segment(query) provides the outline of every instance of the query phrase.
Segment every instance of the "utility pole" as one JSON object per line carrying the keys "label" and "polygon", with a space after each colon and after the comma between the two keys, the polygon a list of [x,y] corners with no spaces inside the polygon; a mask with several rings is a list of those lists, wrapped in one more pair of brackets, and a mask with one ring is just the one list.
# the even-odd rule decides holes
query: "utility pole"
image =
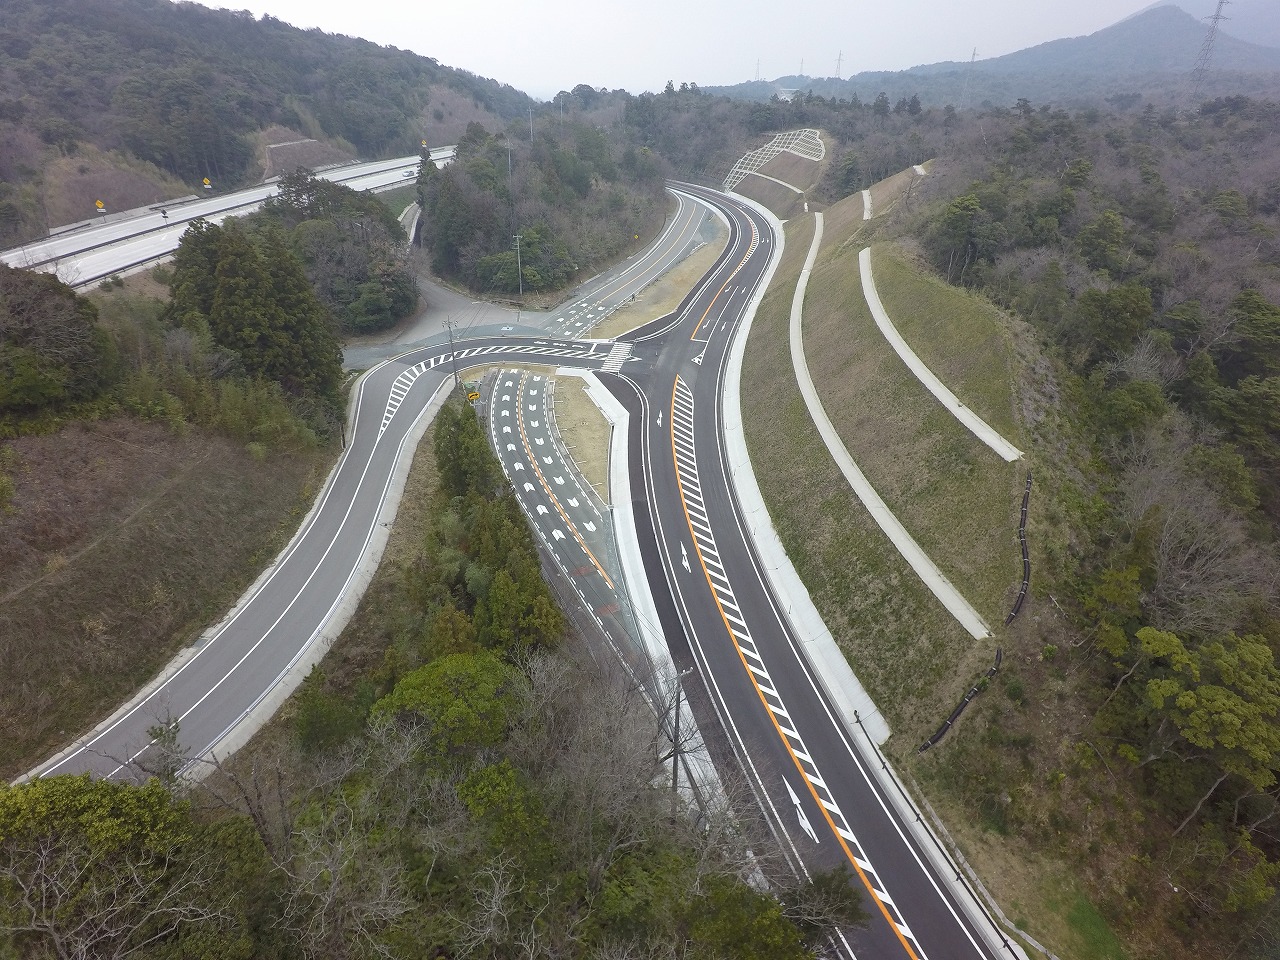
{"label": "utility pole", "polygon": [[456,352],[454,348],[453,333],[456,324],[450,315],[445,324],[449,337],[450,351],[455,387],[459,384],[460,380],[458,372]]}
{"label": "utility pole", "polygon": [[522,269],[520,243],[523,236],[518,234],[513,237],[515,242],[517,257],[517,265],[519,289],[519,294],[522,302],[523,296]]}
{"label": "utility pole", "polygon": [[1217,6],[1213,15],[1209,17],[1210,25],[1199,54],[1191,76],[1193,83],[1193,98],[1198,99],[1204,82],[1207,77],[1213,49],[1221,21],[1230,19],[1223,15],[1223,9],[1231,0],[1218,0]]}
{"label": "utility pole", "polygon": [[532,114],[532,109],[530,106],[528,109],[530,125],[530,139],[532,144],[534,137],[534,130]]}
{"label": "utility pole", "polygon": [[678,779],[681,750],[680,739],[680,719],[682,692],[682,679],[694,670],[690,667],[679,673],[675,679],[675,690],[676,694],[673,730],[673,746],[672,759],[673,765],[671,807],[673,818],[676,812],[678,793]]}

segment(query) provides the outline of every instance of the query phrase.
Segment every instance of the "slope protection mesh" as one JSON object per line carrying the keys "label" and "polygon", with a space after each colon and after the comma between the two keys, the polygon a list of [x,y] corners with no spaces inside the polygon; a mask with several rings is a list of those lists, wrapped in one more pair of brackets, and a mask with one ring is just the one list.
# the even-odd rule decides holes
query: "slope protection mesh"
{"label": "slope protection mesh", "polygon": [[731,191],[747,176],[759,170],[765,164],[784,151],[793,153],[803,158],[818,162],[825,158],[825,147],[818,130],[806,128],[780,134],[767,144],[748,153],[736,162],[724,182],[724,190]]}

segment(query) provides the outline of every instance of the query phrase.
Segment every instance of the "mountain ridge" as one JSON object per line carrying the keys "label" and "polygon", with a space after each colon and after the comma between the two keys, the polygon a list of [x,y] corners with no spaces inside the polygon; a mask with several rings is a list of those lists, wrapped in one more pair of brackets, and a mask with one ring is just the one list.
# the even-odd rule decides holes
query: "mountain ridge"
{"label": "mountain ridge", "polygon": [[[960,103],[966,93],[972,102],[1008,102],[1024,96],[1037,100],[1100,99],[1118,92],[1113,87],[1120,82],[1140,93],[1145,86],[1154,96],[1192,92],[1190,77],[1205,36],[1205,25],[1176,4],[1159,4],[1093,33],[1080,37],[1060,38],[997,57],[969,62],[949,61],[917,65],[902,71],[865,71],[845,79],[784,76],[769,83],[756,81],[731,86],[707,88],[709,92],[744,99],[767,99],[781,90],[801,89],[825,96],[872,98],[883,89],[893,98],[917,93],[927,104]],[[1206,96],[1240,92],[1258,74],[1280,91],[1280,49],[1249,43],[1221,31],[1216,40]]]}

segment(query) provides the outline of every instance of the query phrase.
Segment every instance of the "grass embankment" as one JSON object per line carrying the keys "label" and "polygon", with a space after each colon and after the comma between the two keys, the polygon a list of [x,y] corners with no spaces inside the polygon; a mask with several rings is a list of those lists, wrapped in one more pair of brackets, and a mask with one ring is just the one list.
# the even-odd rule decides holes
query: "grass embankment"
{"label": "grass embankment", "polygon": [[[814,230],[812,217],[788,225],[785,258],[757,315],[748,344],[743,373],[744,420],[753,465],[778,533],[837,642],[890,723],[896,742],[914,747],[941,720],[986,662],[988,653],[968,637],[919,581],[852,492],[818,435],[795,381],[787,338],[791,299]],[[849,415],[892,414],[882,393],[861,390],[849,369],[859,364],[858,352],[872,348],[865,337],[832,323],[819,324],[806,313],[807,352],[815,380],[837,429],[847,426]],[[830,296],[821,285],[842,278],[839,269],[831,269],[823,279],[811,278],[808,300],[824,310]],[[906,461],[916,454],[912,446],[894,442],[884,456]],[[865,408],[857,412],[846,408],[855,402]]]}
{"label": "grass embankment", "polygon": [[608,480],[609,450],[611,431],[610,424],[587,393],[585,382],[575,377],[562,377],[555,380],[554,399],[555,424],[579,470],[605,502],[611,502]]}
{"label": "grass embankment", "polygon": [[[784,151],[764,164],[758,172],[764,176],[749,175],[734,188],[736,192],[755,200],[770,209],[775,215],[784,220],[803,215],[806,193],[818,183],[831,157],[829,150],[822,161],[815,162],[795,154]],[[782,184],[788,184],[796,190],[789,189]]]}
{"label": "grass embankment", "polygon": [[11,511],[0,515],[0,693],[0,776],[7,780],[31,767],[98,722],[151,678],[177,652],[223,615],[290,537],[308,508],[332,452],[252,455],[244,445],[195,430],[177,431],[161,423],[122,418],[72,425],[50,435],[21,437],[6,442],[6,472],[15,484]]}
{"label": "grass embankment", "polygon": [[[862,295],[856,255],[872,236],[877,222],[865,223],[857,193],[826,213],[822,255],[808,287],[804,329],[808,361],[828,413],[860,467],[924,548],[986,617],[996,637],[976,643],[956,625],[921,584],[853,496],[816,433],[795,383],[787,337],[791,298],[813,231],[810,217],[787,225],[787,254],[756,318],[745,357],[743,406],[752,459],[774,523],[832,632],[895,731],[888,748],[901,772],[928,785],[931,802],[987,886],[1014,921],[1066,959],[1115,960],[1126,955],[1080,883],[1056,854],[1010,833],[1002,818],[1010,803],[1043,811],[1047,821],[1059,788],[1053,784],[1009,798],[1004,779],[987,783],[975,808],[969,774],[976,752],[1016,767],[1032,740],[1031,690],[1040,709],[1064,720],[1075,708],[1068,681],[1049,651],[1066,640],[1063,625],[1033,597],[1011,628],[1000,626],[1021,573],[1016,538],[1018,502],[1027,463],[1006,465],[948,415],[908,371],[875,328]],[[878,290],[889,314],[912,347],[951,389],[1012,441],[1029,450],[1028,431],[1049,448],[1045,458],[1028,455],[1039,468],[1030,524],[1033,571],[1056,565],[1070,532],[1062,529],[1071,487],[1051,369],[1021,325],[992,306],[918,271],[902,249],[881,244],[872,254]],[[1006,648],[1003,671],[940,747],[920,757],[914,751],[989,663],[997,642]],[[1053,744],[1066,769],[1075,743]]]}
{"label": "grass embankment", "polygon": [[[855,461],[886,503],[939,568],[992,626],[1000,624],[1021,579],[1021,558],[1015,541],[1023,470],[1004,463],[939,404],[901,361],[875,325],[864,297],[855,251],[852,244],[835,257],[818,262],[805,303],[804,335],[811,374],[822,395],[825,409]],[[1013,434],[1009,352],[991,310],[943,285],[917,279],[909,267],[894,258],[889,247],[878,246],[872,260],[885,308],[909,344],[933,342],[922,354],[939,378],[965,402],[1003,431]]]}

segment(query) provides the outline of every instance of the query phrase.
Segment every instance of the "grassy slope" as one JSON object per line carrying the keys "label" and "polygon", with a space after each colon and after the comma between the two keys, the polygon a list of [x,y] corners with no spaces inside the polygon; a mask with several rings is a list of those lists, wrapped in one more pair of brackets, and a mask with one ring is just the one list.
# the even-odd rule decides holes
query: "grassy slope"
{"label": "grassy slope", "polygon": [[[744,364],[744,413],[751,456],[775,525],[833,633],[895,729],[890,746],[903,773],[927,781],[931,800],[992,892],[1014,920],[1066,959],[1124,958],[1124,951],[1065,864],[1004,834],[997,814],[974,810],[951,785],[973,749],[1003,749],[1016,767],[1019,753],[997,735],[989,748],[990,723],[1007,714],[1015,690],[1035,691],[1042,708],[1065,720],[1073,708],[1065,678],[1037,654],[1046,641],[1065,642],[1052,607],[1033,598],[1011,629],[1000,626],[1021,570],[1015,531],[1025,464],[1005,465],[933,401],[878,334],[862,298],[856,253],[870,241],[875,223],[864,223],[857,193],[827,211],[821,258],[808,287],[804,329],[808,360],[830,416],[860,466],[926,550],[988,619],[996,637],[974,643],[929,595],[846,487],[815,431],[795,384],[786,338],[791,298],[813,232],[810,218],[788,224],[786,256],[754,324]],[[1021,325],[989,304],[919,272],[899,248],[881,244],[873,251],[878,291],[904,337],[950,388],[1017,444],[1030,448],[1027,431],[1051,447],[1056,436],[1053,376]],[[1053,448],[1028,458],[1039,466],[1031,523],[1033,564],[1052,562],[1069,536],[1059,503],[1069,452]],[[913,751],[987,665],[997,642],[1005,646],[1005,669],[940,749],[918,758]],[[1060,745],[1064,765],[1074,747],[1067,736]],[[1012,705],[1025,718],[1025,699]],[[992,785],[994,809],[1002,788]]]}
{"label": "grassy slope", "polygon": [[776,528],[829,627],[859,676],[888,718],[898,741],[914,744],[924,737],[940,713],[943,717],[980,661],[968,637],[927,592],[855,498],[817,434],[794,379],[787,342],[791,296],[814,229],[811,218],[788,226],[785,258],[755,320],[744,362],[744,416],[751,459]]}
{"label": "grassy slope", "polygon": [[256,461],[240,444],[194,432],[175,432],[157,423],[122,418],[99,423],[73,424],[54,435],[17,438],[7,443],[15,486],[13,510],[0,518],[0,541],[6,545],[0,587],[0,723],[0,776],[8,779],[30,767],[97,722],[154,675],[181,647],[221,616],[287,540],[306,511],[331,454],[272,456]]}
{"label": "grassy slope", "polygon": [[[876,328],[862,293],[855,243],[817,265],[805,304],[805,338],[811,373],[822,391],[825,408],[854,459],[909,532],[991,625],[1001,623],[1022,571],[1016,547],[1016,527],[1022,468],[1005,464],[970,433],[923,388]],[[889,315],[912,329],[899,328],[909,343],[933,344],[921,354],[944,354],[956,360],[934,371],[965,401],[976,395],[989,403],[973,406],[985,416],[986,406],[1003,411],[1004,429],[1012,417],[1008,375],[1009,357],[990,311],[961,314],[958,301],[968,299],[941,285],[914,281],[909,268],[877,249],[876,270],[893,263],[892,282],[881,290]],[[975,328],[986,352],[980,355],[956,342]]]}

